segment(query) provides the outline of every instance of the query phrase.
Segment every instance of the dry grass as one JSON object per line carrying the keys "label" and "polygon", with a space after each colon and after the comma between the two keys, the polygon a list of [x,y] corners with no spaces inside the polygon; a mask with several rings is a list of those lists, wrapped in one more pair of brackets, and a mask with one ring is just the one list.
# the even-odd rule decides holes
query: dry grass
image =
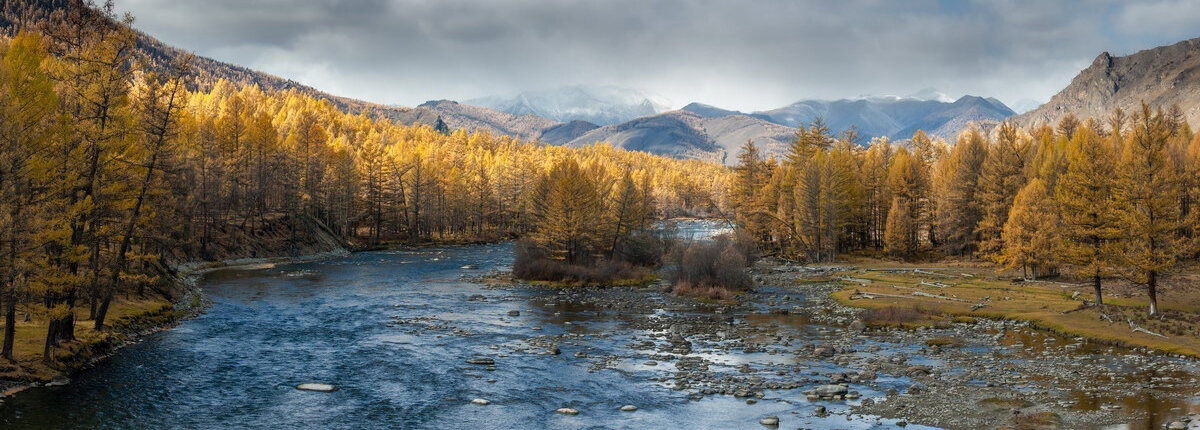
{"label": "dry grass", "polygon": [[37,317],[36,311],[31,321],[25,322],[23,317],[27,311],[35,311],[35,308],[19,309],[14,344],[15,364],[0,360],[0,379],[25,382],[46,381],[59,373],[68,373],[98,354],[102,354],[125,338],[126,334],[167,323],[179,317],[169,302],[161,299],[128,299],[120,298],[115,300],[110,308],[108,320],[111,324],[111,330],[100,332],[93,330],[93,321],[87,319],[87,309],[77,309],[76,334],[77,340],[63,343],[52,352],[55,360],[50,363],[43,362],[42,357],[47,321]]}
{"label": "dry grass", "polygon": [[[1070,282],[1013,282],[1010,274],[998,273],[988,266],[963,262],[944,264],[901,264],[859,258],[860,269],[840,274],[854,279],[842,282],[847,286],[833,295],[840,303],[870,309],[874,312],[895,313],[893,309],[922,309],[926,323],[962,317],[979,317],[1026,320],[1055,331],[1115,343],[1145,347],[1165,352],[1200,356],[1200,286],[1194,273],[1170,276],[1160,288],[1159,304],[1163,311],[1159,317],[1149,318],[1144,293],[1135,286],[1120,282],[1106,282],[1105,306],[1081,308],[1082,299],[1091,299],[1091,286]],[[1148,330],[1168,336],[1164,338],[1131,330],[1128,320]],[[908,269],[927,268],[930,273],[890,272],[885,269]],[[948,300],[930,297],[914,296],[914,292],[938,295],[958,300]],[[857,293],[888,295],[866,299]],[[1076,290],[1080,293],[1076,300],[1071,297]],[[973,310],[980,303],[987,305]]]}

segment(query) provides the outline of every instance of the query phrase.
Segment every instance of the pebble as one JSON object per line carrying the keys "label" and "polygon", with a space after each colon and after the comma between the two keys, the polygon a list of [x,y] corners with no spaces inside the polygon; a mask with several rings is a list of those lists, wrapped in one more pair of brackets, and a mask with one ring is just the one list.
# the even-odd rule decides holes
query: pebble
{"label": "pebble", "polygon": [[637,406],[631,405],[625,405],[620,408],[620,411],[626,412],[630,412],[638,410]]}
{"label": "pebble", "polygon": [[471,401],[472,404],[479,405],[489,405],[491,402],[485,399],[477,398]]}
{"label": "pebble", "polygon": [[579,411],[575,409],[571,408],[567,408],[563,407],[565,408],[560,408],[555,411],[557,413],[565,415],[569,415],[573,416],[579,414]]}
{"label": "pebble", "polygon": [[761,425],[774,427],[779,425],[779,418],[776,416],[769,416],[758,420]]}
{"label": "pebble", "polygon": [[484,365],[494,365],[495,363],[494,359],[485,357],[474,357],[476,358],[471,358],[465,361],[469,364]]}
{"label": "pebble", "polygon": [[508,311],[507,315],[510,316],[517,317],[515,316],[520,316],[520,311],[516,310],[510,310],[512,311]]}

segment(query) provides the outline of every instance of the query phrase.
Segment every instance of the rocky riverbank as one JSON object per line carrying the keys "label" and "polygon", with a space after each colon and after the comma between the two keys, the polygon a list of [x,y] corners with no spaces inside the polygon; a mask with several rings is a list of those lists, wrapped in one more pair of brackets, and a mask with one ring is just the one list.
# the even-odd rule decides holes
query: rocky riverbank
{"label": "rocky riverbank", "polygon": [[[792,405],[792,416],[775,416],[781,426],[819,427],[833,419],[897,425],[917,424],[945,428],[1088,428],[1120,423],[1159,426],[1183,417],[1196,395],[1196,361],[1058,336],[1018,321],[966,320],[915,329],[868,327],[858,318],[861,310],[840,305],[829,295],[841,287],[817,280],[830,270],[764,262],[753,269],[759,287],[730,304],[705,303],[664,294],[660,288],[542,288],[493,276],[484,278],[496,288],[543,289],[532,304],[556,315],[589,315],[620,320],[620,330],[598,333],[569,329],[577,321],[555,321],[568,329],[530,338],[503,354],[536,354],[578,360],[592,371],[614,370],[641,375],[694,401],[727,395],[747,403],[776,402]],[[599,338],[618,339],[624,344],[618,349],[597,347]]]}

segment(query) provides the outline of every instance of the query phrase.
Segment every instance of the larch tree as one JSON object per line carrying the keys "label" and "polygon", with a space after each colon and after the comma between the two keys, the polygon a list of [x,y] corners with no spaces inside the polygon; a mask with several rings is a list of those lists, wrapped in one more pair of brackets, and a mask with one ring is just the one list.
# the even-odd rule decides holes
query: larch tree
{"label": "larch tree", "polygon": [[1061,260],[1075,268],[1076,272],[1091,279],[1097,305],[1103,305],[1102,279],[1113,274],[1115,247],[1115,241],[1120,235],[1118,212],[1114,198],[1116,155],[1097,132],[1088,127],[1074,129],[1067,150],[1067,168],[1059,178],[1055,191],[1055,199],[1059,208],[1061,220]]}
{"label": "larch tree", "polygon": [[891,255],[906,259],[914,256],[918,249],[918,223],[920,219],[920,205],[925,186],[921,166],[922,162],[911,155],[907,149],[900,148],[893,159],[889,171],[888,182],[892,195],[891,205],[887,218],[884,240],[884,250]]}
{"label": "larch tree", "polygon": [[976,232],[980,240],[979,250],[983,255],[998,260],[1004,248],[1002,231],[1009,218],[1009,211],[1013,204],[1015,196],[1024,186],[1026,179],[1026,168],[1030,153],[1031,143],[1013,123],[1007,121],[1000,124],[997,131],[997,140],[989,147],[978,181],[978,199],[982,217],[976,227]]}
{"label": "larch tree", "polygon": [[1155,112],[1143,103],[1142,110],[1133,116],[1125,141],[1118,172],[1119,180],[1115,193],[1120,211],[1120,228],[1124,233],[1122,243],[1122,260],[1133,281],[1147,288],[1150,315],[1158,315],[1157,290],[1161,275],[1173,267],[1181,250],[1178,234],[1180,224],[1178,179],[1167,165],[1166,147],[1171,134],[1167,119],[1161,111]]}
{"label": "larch tree", "polygon": [[942,247],[947,253],[961,256],[972,252],[976,245],[976,227],[982,217],[978,197],[980,171],[987,153],[986,140],[977,128],[972,128],[960,134],[957,143],[946,157],[939,161],[936,171],[935,185],[937,224],[937,234]]}
{"label": "larch tree", "polygon": [[1009,268],[1021,268],[1026,279],[1036,279],[1040,269],[1053,264],[1059,243],[1058,234],[1058,218],[1054,201],[1040,178],[1034,178],[1020,190],[1014,199],[1014,203],[1002,232],[1004,244],[998,259],[1002,263]]}

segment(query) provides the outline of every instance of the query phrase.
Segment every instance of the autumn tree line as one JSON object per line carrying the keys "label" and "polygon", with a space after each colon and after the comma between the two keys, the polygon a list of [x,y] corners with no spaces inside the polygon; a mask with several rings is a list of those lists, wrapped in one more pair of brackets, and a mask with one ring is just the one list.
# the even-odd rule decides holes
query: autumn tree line
{"label": "autumn tree line", "polygon": [[1197,233],[1200,228],[1200,138],[1193,134],[1178,108],[1162,111],[1145,107],[1131,114],[1117,110],[1107,120],[1064,118],[1054,127],[1045,125],[1026,130],[1004,121],[987,134],[974,126],[961,133],[952,145],[919,132],[904,146],[878,138],[861,147],[853,130],[834,137],[819,120],[801,130],[784,158],[764,158],[752,142],[744,145],[728,197],[736,220],[766,250],[787,258],[813,262],[832,262],[838,253],[878,250],[904,260],[940,255],[987,259],[1011,269],[1019,269],[1030,279],[1066,270],[1093,283],[1096,304],[1102,304],[1101,281],[1119,276],[1147,288],[1151,314],[1158,313],[1156,293],[1160,278],[1184,260],[1195,260],[1198,252]]}
{"label": "autumn tree line", "polygon": [[[586,226],[586,246],[564,243],[567,259],[579,252],[617,252],[626,233],[642,227],[651,215],[671,215],[712,210],[730,177],[724,168],[703,162],[670,160],[602,145],[581,149],[567,149],[506,137],[399,124],[364,113],[343,113],[328,102],[293,91],[265,92],[254,86],[222,81],[199,87],[186,57],[166,67],[151,67],[137,56],[137,40],[128,23],[114,16],[110,4],[95,15],[66,9],[13,37],[0,38],[0,296],[5,323],[1,356],[12,361],[18,313],[48,321],[42,358],[51,360],[56,347],[76,339],[77,319],[86,316],[96,330],[103,330],[115,298],[166,293],[164,279],[179,262],[298,253],[327,236],[339,242],[369,245],[389,241],[472,240],[514,237],[533,230],[536,223],[553,221]],[[550,244],[569,239],[551,228],[538,233]],[[571,184],[585,180],[586,190]]]}

